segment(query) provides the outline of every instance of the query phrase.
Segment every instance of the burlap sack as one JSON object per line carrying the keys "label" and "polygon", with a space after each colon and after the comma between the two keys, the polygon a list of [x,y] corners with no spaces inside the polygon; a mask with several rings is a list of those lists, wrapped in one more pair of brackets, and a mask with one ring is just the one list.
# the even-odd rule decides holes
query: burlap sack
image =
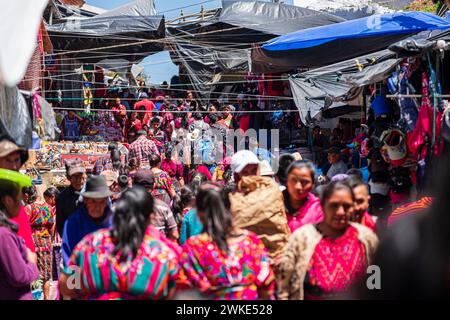
{"label": "burlap sack", "polygon": [[252,176],[242,178],[238,186],[238,191],[230,195],[231,209],[233,216],[233,222],[235,226],[251,231],[257,234],[267,248],[272,259],[282,252],[283,248],[287,244],[290,232],[284,207],[283,196],[279,188],[278,184],[269,177]]}

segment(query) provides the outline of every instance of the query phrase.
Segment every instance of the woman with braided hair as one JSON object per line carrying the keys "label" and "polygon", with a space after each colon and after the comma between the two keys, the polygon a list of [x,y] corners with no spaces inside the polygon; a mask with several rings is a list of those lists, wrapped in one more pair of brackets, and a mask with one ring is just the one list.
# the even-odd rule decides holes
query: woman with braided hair
{"label": "woman with braided hair", "polygon": [[184,245],[180,260],[182,268],[185,273],[187,285],[196,288],[213,299],[242,300],[271,299],[274,291],[274,275],[271,268],[266,248],[256,234],[233,226],[230,210],[229,191],[225,191],[219,184],[207,182],[200,187],[196,199],[196,204],[198,215],[204,227],[203,233],[189,238]]}
{"label": "woman with braided hair", "polygon": [[144,187],[136,186],[125,191],[115,205],[112,227],[95,232],[86,236],[74,249],[68,265],[73,270],[79,270],[81,288],[72,290],[67,287],[68,274],[63,275],[60,280],[61,292],[67,297],[101,300],[129,300],[138,299],[157,300],[170,298],[174,294],[176,282],[179,274],[178,256],[172,244],[156,229],[150,224],[154,217],[153,208],[154,200]]}

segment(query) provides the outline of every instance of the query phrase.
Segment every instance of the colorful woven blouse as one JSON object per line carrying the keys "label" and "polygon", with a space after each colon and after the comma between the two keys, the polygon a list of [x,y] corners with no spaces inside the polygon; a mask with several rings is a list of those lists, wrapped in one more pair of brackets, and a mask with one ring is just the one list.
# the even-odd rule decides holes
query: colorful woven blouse
{"label": "colorful woven blouse", "polygon": [[111,234],[111,229],[102,229],[85,237],[75,248],[65,273],[70,274],[69,269],[73,271],[73,267],[81,267],[81,287],[86,299],[106,300],[131,299],[149,299],[156,300],[168,298],[169,290],[175,287],[180,268],[176,252],[167,243],[167,239],[153,227],[148,226],[144,239],[134,260],[131,256],[124,262],[119,262],[113,251],[115,247]]}
{"label": "colorful woven blouse", "polygon": [[54,226],[55,222],[54,217],[53,210],[48,204],[33,203],[25,207],[30,223],[32,231],[32,235],[36,248],[36,252],[51,252],[52,246],[52,233]]}
{"label": "colorful woven blouse", "polygon": [[169,205],[171,204],[171,199],[170,194],[171,192],[175,192],[175,188],[170,177],[167,172],[163,171],[158,171],[160,172],[153,172],[154,174],[154,188],[152,192],[152,195],[156,198],[164,202]]}
{"label": "colorful woven blouse", "polygon": [[325,237],[322,238],[315,248],[314,253],[308,265],[308,271],[305,278],[305,299],[329,299],[339,297],[339,294],[345,293],[353,283],[365,274],[368,263],[364,246],[358,239],[358,232],[354,227],[349,226],[346,232],[340,237],[336,239]]}
{"label": "colorful woven blouse", "polygon": [[187,280],[188,285],[198,289],[203,293],[216,300],[222,299],[231,300],[255,300],[260,297],[259,293],[264,291],[268,296],[272,296],[274,289],[274,275],[272,271],[266,249],[263,244],[255,234],[245,230],[238,240],[230,245],[228,253],[223,252],[212,240],[209,235],[205,233],[189,238],[183,248],[180,262]]}

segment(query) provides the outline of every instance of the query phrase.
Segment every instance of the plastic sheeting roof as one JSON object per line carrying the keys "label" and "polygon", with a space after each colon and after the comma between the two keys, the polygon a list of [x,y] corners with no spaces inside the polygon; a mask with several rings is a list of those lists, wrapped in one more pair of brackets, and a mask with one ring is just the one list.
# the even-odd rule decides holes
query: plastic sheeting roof
{"label": "plastic sheeting roof", "polygon": [[378,15],[342,22],[338,24],[330,25],[299,31],[284,35],[272,40],[263,46],[263,49],[269,51],[277,51],[296,50],[314,47],[333,41],[337,41],[341,39],[368,38],[375,36],[385,36],[399,34],[414,34],[425,30],[446,29],[450,28],[449,22],[433,14],[422,12],[406,12],[404,13],[398,13]]}
{"label": "plastic sheeting roof", "polygon": [[280,4],[258,1],[222,1],[222,9],[218,10],[216,14],[211,17],[188,23],[184,23],[168,28],[172,34],[186,37],[190,34],[193,41],[198,41],[215,43],[218,45],[221,43],[231,43],[242,44],[241,48],[249,47],[249,44],[263,42],[271,39],[277,36],[298,30],[345,21],[345,19],[326,13],[284,4]]}
{"label": "plastic sheeting roof", "polygon": [[310,28],[341,22],[346,20],[330,14],[300,7],[289,5],[254,1],[222,1],[222,9],[218,21],[232,25],[259,31],[267,34],[278,35],[282,35],[295,30]]}
{"label": "plastic sheeting roof", "polygon": [[[153,0],[137,0],[137,1],[90,18],[73,20],[58,24],[47,26],[48,32],[57,51],[79,51],[79,53],[70,53],[71,56],[90,63],[94,63],[104,59],[110,52],[112,56],[117,57],[119,53],[121,58],[134,62],[138,62],[147,56],[160,51],[164,50],[164,43],[160,41],[152,41],[165,37],[165,22],[163,16],[158,16],[152,15],[156,12]],[[94,51],[83,52],[85,49],[98,49]],[[104,47],[113,47],[109,49],[100,49]],[[132,45],[126,45],[130,43],[137,43]],[[117,44],[120,47],[114,48]]]}
{"label": "plastic sheeting roof", "polygon": [[[320,120],[322,111],[335,107],[345,105],[346,101],[352,100],[359,87],[385,79],[396,65],[401,61],[393,53],[388,50],[384,50],[379,52],[348,60],[321,68],[302,73],[298,75],[290,77],[290,83],[295,103],[299,111],[302,122],[310,125],[313,119]],[[362,70],[357,66],[357,62],[363,66]]]}

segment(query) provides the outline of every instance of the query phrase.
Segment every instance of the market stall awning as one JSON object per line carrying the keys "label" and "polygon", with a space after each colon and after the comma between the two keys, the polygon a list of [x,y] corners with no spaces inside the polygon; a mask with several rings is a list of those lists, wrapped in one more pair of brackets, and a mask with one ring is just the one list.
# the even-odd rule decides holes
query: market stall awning
{"label": "market stall awning", "polygon": [[294,101],[300,113],[301,119],[304,124],[310,124],[314,122],[314,119],[320,120],[323,111],[329,109],[346,105],[349,101],[354,100],[360,93],[360,87],[373,83],[384,80],[401,60],[396,57],[396,55],[388,50],[384,50],[376,53],[370,54],[306,72],[296,75],[290,77],[290,83]]}
{"label": "market stall awning", "polygon": [[206,84],[213,82],[214,75],[223,72],[238,72],[250,70],[248,65],[250,49],[253,44],[263,42],[283,34],[297,30],[341,22],[346,20],[327,13],[285,4],[256,1],[222,1],[222,8],[209,15],[193,21],[173,23],[167,29],[168,38],[170,38],[170,45],[172,59],[175,64],[182,65],[196,91],[202,96],[206,97],[209,91]]}
{"label": "market stall awning", "polygon": [[223,43],[245,46],[251,44],[269,40],[277,36],[298,30],[342,22],[344,19],[325,12],[320,12],[313,10],[285,4],[259,1],[231,1],[223,0],[221,9],[207,19],[203,19],[193,22],[180,24],[171,28],[171,33],[183,35],[185,39],[190,34],[194,41],[214,43],[218,44]]}
{"label": "market stall awning", "polygon": [[283,59],[287,65],[291,65],[293,69],[300,67],[318,67],[352,58],[387,48],[391,44],[425,30],[450,29],[450,22],[449,22],[433,14],[422,12],[401,12],[392,14],[374,15],[369,17],[298,31],[284,35],[270,41],[262,46],[263,53],[273,59]]}
{"label": "market stall awning", "polygon": [[57,55],[65,53],[74,58],[86,63],[94,63],[107,58],[119,58],[134,62],[139,62],[147,56],[160,51],[164,50],[164,42],[160,40],[165,37],[165,21],[163,16],[156,16],[153,1],[146,1],[140,0],[126,6],[118,8],[90,18],[72,20],[62,23],[46,26]]}

